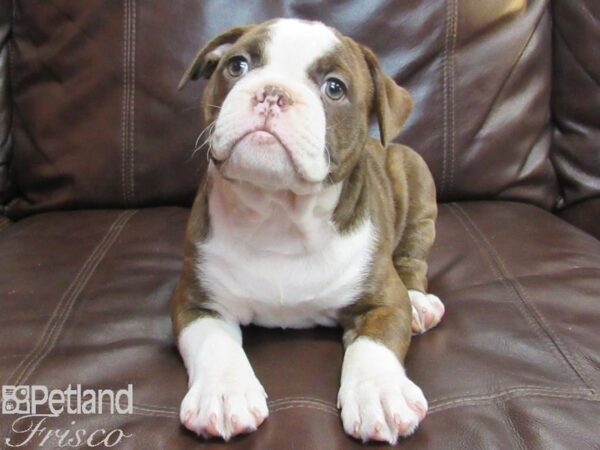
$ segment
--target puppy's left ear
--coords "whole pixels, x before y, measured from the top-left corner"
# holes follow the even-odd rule
[[[395,81],[384,73],[375,54],[368,47],[360,46],[370,72],[374,90],[371,110],[371,114],[376,116],[378,122],[381,142],[384,147],[397,136],[412,110],[413,105],[411,97],[407,90],[396,84]]]
[[[190,65],[187,69],[179,83],[177,90],[181,90],[188,81],[197,79],[201,77],[208,79],[212,74],[217,66],[221,58],[225,53],[238,39],[256,25],[247,25],[232,28],[215,37],[202,48],[199,51]]]

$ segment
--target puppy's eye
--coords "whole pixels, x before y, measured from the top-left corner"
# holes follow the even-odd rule
[[[235,56],[228,61],[227,67],[227,71],[229,75],[233,78],[238,78],[244,75],[248,72],[249,68],[249,64],[246,58],[242,56]]]
[[[322,86],[322,91],[326,96],[335,101],[341,100],[346,94],[346,87],[344,83],[340,80],[336,78],[331,77],[331,78],[326,79]]]

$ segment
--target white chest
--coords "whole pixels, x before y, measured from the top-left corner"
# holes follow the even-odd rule
[[[280,214],[274,214],[254,225],[241,225],[239,220],[231,221],[218,198],[212,195],[210,208],[211,216],[211,234],[208,240],[199,245],[201,260],[198,265],[198,274],[204,287],[209,293],[212,300],[211,307],[226,317],[244,324],[254,323],[262,326],[302,328],[317,325],[335,325],[339,308],[354,302],[360,293],[369,270],[375,241],[375,230],[369,219],[351,233],[340,235],[329,220],[304,214],[300,233]]]

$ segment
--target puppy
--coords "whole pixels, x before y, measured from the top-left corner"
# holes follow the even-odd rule
[[[266,392],[255,375],[242,346],[240,325],[254,324],[269,327],[343,326],[345,351],[338,402],[345,431],[356,439],[393,442],[414,432],[428,410],[422,390],[408,378],[402,365],[412,336],[436,325],[445,311],[440,299],[426,292],[426,260],[434,238],[437,212],[434,181],[423,159],[409,148],[391,143],[412,109],[410,94],[383,73],[373,52],[321,23],[290,19],[277,19],[261,24],[233,28],[218,36],[201,49],[179,84],[201,77],[208,79],[201,105],[205,123],[210,124],[208,172],[198,192],[188,224],[183,272],[172,298],[172,321],[179,348],[189,375],[189,390],[181,404],[180,417],[184,426],[201,436],[228,438],[257,429],[268,416]],[[378,123],[379,139],[368,137],[369,123]]]

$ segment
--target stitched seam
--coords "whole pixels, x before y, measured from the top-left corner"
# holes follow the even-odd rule
[[[330,415],[339,416],[339,412],[337,410],[333,411],[329,409],[325,408],[321,406],[309,404],[289,404],[283,406],[274,408],[269,410],[269,414],[287,410],[292,409],[300,409],[302,408],[315,410],[323,412]],[[134,414],[145,416],[174,418],[179,417],[178,412],[174,411],[166,412],[168,411],[157,410],[141,409],[135,405],[133,407]]]
[[[538,397],[540,398],[566,399],[571,400],[573,399],[600,403],[600,398],[593,396],[571,392],[565,392],[564,394],[554,393],[538,392],[534,389],[527,391],[524,390],[511,392],[507,391],[497,394],[477,396],[477,397],[457,399],[446,403],[433,406],[431,404],[428,411],[428,415],[459,407],[472,406],[489,403],[496,403],[501,400],[505,401],[513,399]],[[316,409],[331,414],[339,415],[339,411],[317,405],[313,405],[306,403],[288,403],[268,410],[272,413],[288,409],[299,408],[303,408]],[[133,406],[134,413],[144,415],[166,417],[178,417],[178,412],[174,410],[164,410],[145,408],[135,404]]]
[[[339,409],[317,402],[306,401],[292,400],[287,401],[274,404],[269,402],[269,408],[274,411],[279,410],[288,406],[297,406],[302,407],[302,406],[318,408],[332,412],[337,413]]]
[[[335,403],[317,398],[301,396],[295,396],[293,397],[288,396],[267,402],[270,404],[283,403],[289,401],[304,401],[320,403],[320,404],[337,409],[337,407]]]
[[[581,394],[575,394],[571,393],[567,394],[545,393],[532,392],[530,393],[502,394],[497,395],[483,396],[478,398],[464,399],[458,399],[454,401],[434,406],[429,408],[428,415],[457,407],[466,406],[473,406],[483,404],[489,404],[501,400],[505,401],[518,398],[528,398],[535,397],[544,398],[565,399],[572,400],[572,399],[596,402],[600,403],[600,397]]]
[[[129,115],[129,164],[129,169],[130,173],[129,177],[130,185],[130,201],[134,203],[135,195],[135,140],[134,136],[135,132],[135,98],[136,80],[135,76],[136,58],[136,0],[131,0],[130,9],[131,20],[130,30],[131,28],[130,37],[129,86],[130,86]]]
[[[483,128],[485,123],[494,109],[495,105],[508,82],[517,68],[534,37],[547,12],[544,10],[534,25],[533,29],[520,50],[511,66],[509,72],[503,80],[490,103],[489,107],[486,111],[477,127],[473,138],[479,135]]]
[[[562,341],[554,332],[548,323],[545,321],[531,301],[524,288],[516,278],[511,275],[500,255],[463,208],[459,204],[454,204],[455,208],[460,212],[471,225],[474,230],[479,236],[481,240],[485,245],[498,266],[504,278],[512,287],[518,298],[522,303],[527,314],[535,323],[540,331],[541,330],[552,345],[551,348],[558,352],[561,361],[565,363],[589,389],[593,390],[594,387],[583,375],[584,370],[578,363],[575,357],[567,350],[566,346]]]
[[[443,150],[441,196],[447,192],[448,182],[448,153],[450,148],[451,154],[451,163],[454,164],[454,102],[454,54],[456,42],[456,17],[458,9],[458,5],[457,0],[447,0],[446,5],[446,20],[444,49],[442,59],[442,65],[443,103],[442,107],[443,111]]]
[[[315,405],[301,404],[303,405],[297,404],[292,404],[269,410],[269,413],[273,413],[291,409],[296,409],[303,408],[316,410],[332,415],[338,416],[339,414],[337,410],[334,412],[326,408],[320,407]]]
[[[91,264],[89,269],[71,296],[64,312],[59,318],[58,327],[52,337],[44,352],[38,357],[34,364],[30,367],[29,371],[24,373],[22,380],[14,384],[21,384],[27,380],[34,372],[43,359],[48,355],[56,344],[68,319],[80,293],[81,293],[96,270],[96,269],[116,240],[120,234],[128,220],[134,215],[136,211],[127,211],[122,214],[122,219],[119,224],[115,227],[112,234],[98,254],[96,260]]]
[[[127,177],[127,161],[128,141],[127,137],[128,121],[128,117],[129,87],[128,82],[129,76],[128,72],[129,48],[129,0],[124,0],[123,25],[123,80],[122,84],[123,90],[122,98],[121,143],[121,184],[124,203],[128,206],[129,200],[126,177]]]
[[[587,401],[595,403],[600,403],[600,398],[571,394],[565,395],[538,393],[524,393],[526,394],[508,395],[503,395],[501,399],[506,400],[525,398],[548,398],[555,399],[578,400]],[[497,403],[501,396],[486,398],[469,399],[464,402],[455,402],[451,404],[441,405],[434,407],[430,407],[428,411],[429,415],[456,408],[461,407],[475,406],[488,403]],[[133,404],[134,415],[175,418],[180,415],[175,411],[168,412],[160,410],[142,409]],[[288,409],[305,407],[293,405],[287,408],[270,410],[269,412],[272,413]],[[318,410],[328,413],[332,413],[332,411],[323,409]],[[307,407],[313,409],[318,409],[316,408]],[[337,411],[335,414],[338,415]]]
[[[507,394],[519,392],[534,392],[556,394],[592,395],[595,393],[586,388],[560,388],[540,386],[530,385],[522,385],[520,386],[513,386],[505,388],[499,392],[487,393],[468,393],[459,397],[453,396],[448,396],[435,399],[430,401],[429,404],[432,405],[442,404],[448,401],[454,401],[462,399],[475,398],[479,398],[483,396],[491,396],[501,394]]]
[[[447,95],[447,74],[448,70],[447,66],[450,32],[449,33],[450,19],[450,4],[452,0],[446,0],[446,16],[445,39],[444,48],[442,56],[442,116],[443,123],[442,146],[443,151],[442,164],[442,180],[440,192],[441,196],[445,193],[447,170],[447,124],[448,118]]]
[[[120,214],[85,262],[57,305],[36,347],[15,369],[5,384],[11,384],[15,385],[22,384],[30,376],[37,366],[51,350],[59,335],[78,296],[110,247],[114,242],[122,230],[125,224],[133,215],[136,211],[127,211]]]
[[[479,238],[474,235],[473,231],[477,232],[478,228],[472,231],[471,228],[465,220],[469,219],[461,208],[455,203],[450,204],[450,210],[463,227],[482,255],[495,276],[502,282],[507,291],[516,302],[513,302],[530,327],[542,342],[550,343],[549,347],[552,352],[557,358],[557,360],[563,363],[567,368],[571,368],[560,354],[556,352],[556,348],[551,341],[525,307],[521,298],[513,283],[500,270],[489,251],[489,242],[487,251],[481,244],[487,242],[479,231]],[[577,380],[573,375],[572,370],[568,371],[572,379]],[[466,215],[464,220],[459,213]],[[473,227],[473,222],[469,220]]]
[[[502,402],[498,401],[500,402],[496,402],[497,407],[501,415],[511,432],[517,445],[520,450],[527,450],[526,446],[520,434],[517,430],[514,423],[510,417],[507,406],[506,402]]]
[[[450,138],[449,143],[450,155],[449,176],[448,191],[451,195],[453,189],[454,179],[455,153],[455,52],[458,28],[458,0],[453,1],[454,6],[452,16],[452,23],[450,57],[449,63],[450,67],[449,72],[449,88],[448,90],[450,106],[449,115],[449,126]]]
[[[122,230],[126,223],[137,211],[125,211],[118,216],[82,266],[80,270],[63,295],[46,326],[41,338],[36,345],[36,349],[29,353],[14,370],[5,384],[22,385],[39,364],[50,352],[59,335],[78,296],[97,267]],[[12,436],[12,429],[8,429],[8,437]],[[16,375],[22,365],[25,364],[22,370]],[[2,449],[6,448],[6,441]]]
[[[277,407],[292,404],[308,404],[315,405],[335,411],[337,411],[337,408],[334,403],[315,398],[307,397],[285,397],[268,402],[269,407]],[[176,412],[178,408],[161,405],[144,404],[136,403],[132,407],[144,410],[153,411]]]

